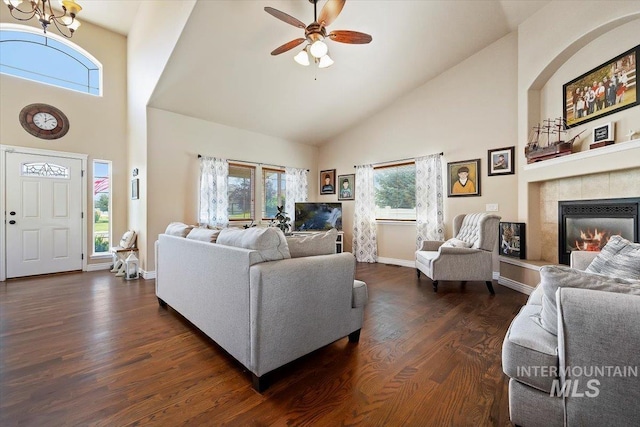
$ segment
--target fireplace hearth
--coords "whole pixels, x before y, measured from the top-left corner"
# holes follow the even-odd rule
[[[569,265],[571,251],[575,250],[586,251],[599,251],[607,242],[612,235],[620,235],[624,238],[635,242],[639,242],[640,216],[640,198],[618,198],[610,199],[563,201],[558,201],[558,238],[559,260],[561,264]]]

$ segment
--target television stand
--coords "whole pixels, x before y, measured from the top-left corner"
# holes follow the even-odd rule
[[[339,231],[337,232],[336,243],[336,253],[342,253],[344,248],[343,244],[344,236],[344,231]],[[295,231],[290,233],[292,234],[290,235],[301,235],[301,236],[313,234],[318,233],[322,233],[322,231]]]

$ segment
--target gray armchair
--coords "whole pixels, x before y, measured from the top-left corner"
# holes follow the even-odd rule
[[[454,218],[453,228],[455,237],[445,242],[439,241],[424,241],[421,250],[416,252],[416,266],[418,279],[422,272],[433,281],[434,292],[437,292],[439,280],[468,281],[485,281],[490,293],[495,294],[492,284],[493,274],[493,252],[498,236],[500,216],[484,213],[460,214]]]

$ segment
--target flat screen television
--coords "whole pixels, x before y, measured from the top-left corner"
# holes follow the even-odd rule
[[[342,230],[342,203],[323,203],[295,202],[295,209],[294,231],[315,231],[328,230],[335,227],[338,230]]]

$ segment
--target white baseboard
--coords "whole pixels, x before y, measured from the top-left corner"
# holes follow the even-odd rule
[[[409,260],[390,258],[382,257],[378,257],[378,263],[397,265],[411,268],[415,268],[415,260]]]
[[[155,279],[156,277],[156,271],[148,271],[142,270],[141,273],[143,279],[148,280]]]
[[[499,284],[525,294],[530,295],[534,289],[534,288],[530,286],[516,281],[505,277],[500,276],[498,279]]]
[[[107,263],[99,263],[87,264],[86,271],[95,271],[106,270],[110,270],[112,264],[113,263],[109,262]]]

